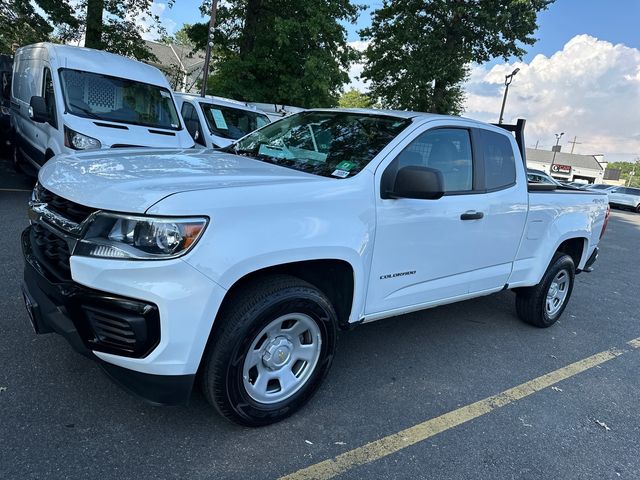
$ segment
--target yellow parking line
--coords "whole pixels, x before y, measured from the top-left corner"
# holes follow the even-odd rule
[[[625,350],[612,348],[566,366],[494,395],[431,419],[396,433],[371,442],[335,457],[310,466],[283,477],[279,480],[319,480],[330,479],[355,467],[373,462],[450,429],[479,417],[499,408],[521,399],[624,354]],[[634,348],[640,348],[640,337],[627,343]]]

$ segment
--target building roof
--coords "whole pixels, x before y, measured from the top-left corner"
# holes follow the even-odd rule
[[[145,41],[145,47],[158,59],[148,62],[161,68],[177,68],[186,73],[190,73],[197,69],[201,69],[203,65],[205,57],[205,53],[201,51],[193,51],[193,47],[189,45],[171,44],[167,44],[150,41]]]
[[[594,155],[583,155],[560,152],[558,152],[553,163],[561,165],[567,165],[572,167],[596,170],[603,170],[603,168]],[[554,153],[552,151],[526,148],[527,161],[550,164],[552,162]]]

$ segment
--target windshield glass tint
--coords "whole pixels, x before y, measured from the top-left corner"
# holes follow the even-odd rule
[[[67,69],[61,69],[60,74],[62,89],[67,111],[75,115],[88,118],[174,130],[180,129],[180,124],[173,100],[169,91],[161,87],[125,79],[98,74]]]
[[[213,134],[224,138],[236,140],[257,129],[269,123],[269,119],[266,115],[255,112],[229,107],[205,103],[200,103],[201,107],[210,130]]]
[[[315,112],[311,111],[292,115],[247,136],[235,145],[234,152],[261,160],[323,176],[343,178],[357,174],[364,167],[395,137],[410,124],[411,120],[381,115],[373,115],[345,112]]]

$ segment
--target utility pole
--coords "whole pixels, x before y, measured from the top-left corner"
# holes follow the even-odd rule
[[[214,44],[213,41],[214,37],[215,27],[217,8],[217,0],[211,0],[211,8],[209,25],[208,30],[207,46],[206,51],[203,69],[203,75],[201,89],[201,96],[205,98],[208,79],[210,61],[211,57],[211,51]]]
[[[575,145],[578,144],[582,144],[582,142],[577,142],[577,136],[574,136],[574,137],[573,141],[567,142],[571,144],[572,144],[571,151],[570,153],[573,154]]]
[[[555,161],[556,155],[558,150],[559,142],[563,135],[564,135],[564,131],[560,133],[556,133],[555,135],[556,137],[556,141],[555,148],[553,148],[553,156],[552,161],[550,167],[550,174],[552,174],[553,168]]]
[[[510,85],[512,81],[514,76],[519,72],[519,68],[515,68],[510,75],[506,75],[505,78],[505,90],[501,109],[498,124],[502,124],[503,120],[503,116],[506,102],[509,86]]]

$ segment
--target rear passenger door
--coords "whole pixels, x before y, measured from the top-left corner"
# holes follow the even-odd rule
[[[483,233],[478,236],[476,247],[478,254],[482,256],[481,268],[470,277],[469,289],[471,293],[493,289],[504,286],[508,281],[523,233],[528,213],[528,196],[526,174],[519,155],[516,159],[517,145],[509,133],[479,128],[476,135],[478,156],[482,158],[481,164],[483,183],[481,190],[484,217],[482,223]]]

